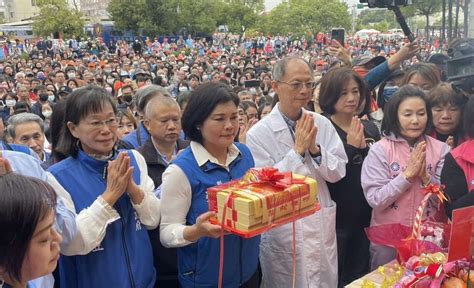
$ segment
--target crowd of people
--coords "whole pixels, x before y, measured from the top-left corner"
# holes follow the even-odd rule
[[[443,184],[450,201],[443,204],[432,198],[423,218],[445,224],[454,209],[474,205],[474,156],[474,99],[447,82],[444,44],[376,39],[351,39],[343,45],[319,33],[309,39],[277,35],[272,37],[258,36],[238,41],[217,38],[213,41],[181,37],[174,41],[153,39],[105,43],[99,39],[56,41],[45,39],[28,42],[14,41],[2,44],[0,68],[0,230],[0,287],[216,287],[220,284],[224,287],[343,287],[396,257],[396,251],[390,247],[370,243],[364,231],[366,227],[397,223],[412,227],[417,209],[424,196],[423,188],[430,184]],[[296,222],[296,259],[293,259],[293,224],[284,225],[248,240],[229,233],[222,236],[221,226],[209,222],[216,212],[209,211],[207,188],[241,178],[251,167],[274,167],[283,172],[292,172],[317,179],[320,210]],[[220,249],[224,249],[223,270],[220,270]]]

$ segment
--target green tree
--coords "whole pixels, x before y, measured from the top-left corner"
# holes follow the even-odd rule
[[[109,4],[107,9],[110,14],[111,18],[114,22],[115,27],[119,30],[130,30],[136,32],[138,32],[141,27],[142,22],[144,17],[145,9],[145,1],[141,0],[112,0]]]
[[[108,11],[117,28],[121,30],[130,30],[138,33],[142,32],[147,35],[151,35],[177,33],[186,33],[194,34],[199,32],[210,33],[216,28],[218,6],[223,0],[197,0],[193,1],[185,0],[112,0],[109,4]]]
[[[309,32],[315,33],[319,31],[327,31],[335,27],[342,27],[348,30],[351,28],[351,17],[349,14],[347,5],[337,0],[289,0],[291,1],[281,3],[266,16],[266,31],[273,34],[280,33],[286,33],[291,32],[296,35],[300,36],[305,35]]]
[[[35,34],[43,36],[48,36],[54,33],[59,33],[63,37],[70,37],[74,35],[83,35],[84,23],[82,17],[82,13],[69,7],[66,0],[38,0],[37,3],[39,10],[39,16],[35,18],[33,25],[33,30]]]
[[[386,10],[380,9],[365,9],[360,13],[358,18],[359,24],[366,28],[372,27],[376,24],[384,23],[388,29],[398,28],[398,24],[396,20],[393,12],[387,9]],[[374,29],[379,30],[375,26]]]
[[[442,5],[441,0],[414,0],[413,2],[413,6],[416,11],[416,14],[419,15],[424,16],[426,20],[426,24],[425,29],[426,38],[429,38],[430,22],[430,16],[440,11],[442,7]]]
[[[239,43],[241,40],[243,35],[249,28],[253,28],[258,25],[259,15],[264,10],[264,4],[263,0],[223,0],[219,6],[218,11],[219,16],[217,20],[217,24],[226,25],[229,33],[235,34],[239,35]]]

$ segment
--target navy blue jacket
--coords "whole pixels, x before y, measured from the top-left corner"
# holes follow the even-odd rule
[[[241,178],[249,168],[254,167],[254,160],[248,148],[244,145],[235,143],[241,153],[229,166],[229,171],[209,161],[200,167],[197,162],[190,147],[186,148],[173,163],[181,168],[190,182],[192,193],[191,205],[186,218],[186,225],[194,225],[198,216],[208,211],[207,188]],[[178,262],[179,280],[182,287],[218,287],[220,244],[219,239],[204,237],[194,243],[178,249]],[[250,279],[257,270],[259,250],[260,236],[247,239],[234,235],[225,235],[225,239],[223,287],[238,287]]]
[[[74,288],[109,287],[119,288],[123,287],[150,288],[154,286],[156,276],[153,264],[153,257],[151,245],[148,235],[147,230],[138,223],[138,216],[131,203],[128,195],[124,194],[116,203],[114,207],[120,215],[120,219],[108,225],[105,237],[99,246],[87,255],[75,256],[60,256],[60,287]],[[91,205],[106,189],[106,175],[107,161],[99,161],[87,155],[84,151],[79,151],[77,158],[70,157],[50,167],[50,171],[71,196],[77,213]],[[134,169],[133,177],[136,184],[140,184],[140,170],[132,153],[128,152]]]

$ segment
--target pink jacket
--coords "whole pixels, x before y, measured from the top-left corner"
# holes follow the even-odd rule
[[[453,157],[457,163],[463,171],[465,175],[468,191],[474,190],[474,139],[470,139],[454,149],[451,153]]]
[[[361,176],[361,182],[368,204],[373,208],[372,215],[371,226],[398,223],[411,227],[413,225],[416,212],[424,196],[421,190],[422,184],[420,178],[411,183],[404,178],[403,174],[408,164],[411,148],[404,138],[398,138],[391,134],[373,145],[370,150],[363,164]],[[446,144],[428,136],[423,136],[427,144],[426,152],[427,170],[431,177],[431,183],[439,183],[445,155],[449,152],[449,146]],[[438,211],[443,207],[433,199],[428,204],[425,210],[425,216],[434,220],[442,220],[444,211]]]

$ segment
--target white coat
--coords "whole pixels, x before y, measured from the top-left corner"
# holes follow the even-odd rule
[[[343,145],[330,121],[318,114],[305,110],[304,113],[310,113],[314,115],[315,123],[318,129],[316,140],[321,149],[321,162],[319,166],[307,152],[303,161],[293,148],[294,142],[290,131],[278,108],[279,104],[268,115],[251,128],[247,136],[247,144],[253,155],[256,167],[276,167],[282,172],[289,171],[314,178],[318,181],[318,199],[321,206],[321,210],[296,222],[296,287],[314,287],[330,288],[337,287],[337,245],[335,227],[336,203],[331,199],[326,181],[335,182],[344,177],[347,158]],[[260,247],[260,259],[263,275],[263,287],[280,287],[285,288],[292,287],[292,224],[290,223],[269,231],[262,235]]]

